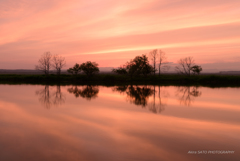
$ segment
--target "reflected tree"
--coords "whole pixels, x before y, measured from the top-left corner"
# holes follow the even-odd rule
[[[87,98],[85,99],[90,100],[96,98],[99,92],[99,90],[97,86],[93,86],[89,85],[88,86],[81,88],[81,89],[76,86],[74,87],[69,88],[68,91],[68,92],[73,94],[76,96],[74,97],[79,97],[79,96],[83,98]]]
[[[199,91],[197,86],[193,86],[195,87],[178,87],[177,92],[177,94],[176,94],[179,98],[180,104],[183,104],[187,106],[191,106],[192,102],[194,101],[194,97],[198,97],[201,96],[202,93]]]
[[[125,86],[118,86],[113,88],[113,91],[117,91],[121,93],[125,93],[128,88],[128,85],[123,85]]]
[[[60,105],[64,103],[65,103],[65,99],[66,99],[65,95],[63,95],[63,93],[61,91],[61,86],[59,85],[56,87],[56,91],[54,91],[53,96],[53,104],[56,105]]]
[[[151,88],[145,87],[138,87],[138,86],[136,87],[130,86],[126,92],[127,95],[131,103],[133,103],[137,105],[142,105],[140,106],[145,107],[147,105],[147,101],[150,96],[154,94],[154,92]]]
[[[148,106],[149,110],[153,112],[154,113],[161,113],[165,108],[167,104],[166,99],[163,100],[162,98],[166,98],[169,97],[169,93],[165,91],[161,91],[161,87],[159,85],[158,88],[158,102],[157,102],[155,97],[157,97],[155,93],[157,93],[157,91],[155,89],[155,84],[153,87],[154,89],[153,102]]]
[[[81,92],[80,88],[79,90],[77,86],[74,87],[72,87],[68,89],[68,92],[73,94],[76,96],[74,97],[79,97]]]
[[[49,85],[46,85],[43,89],[39,90],[36,91],[36,95],[40,96],[39,97],[39,102],[41,102],[45,108],[49,109],[53,106],[57,106],[62,104],[64,103],[66,98],[65,97],[62,93],[61,91],[61,87],[60,86],[56,86],[56,90],[55,91],[51,91]]]
[[[156,105],[155,100],[155,95],[156,93],[155,86],[154,84],[153,97],[153,101],[151,105],[150,103],[149,110],[152,111],[153,113],[157,113]]]
[[[163,91],[161,92],[160,88],[160,86],[158,86],[158,98],[157,97],[157,93],[156,86],[146,86],[142,87],[136,86],[131,85],[131,86],[126,85],[124,86],[118,86],[113,88],[113,91],[116,91],[122,94],[126,94],[127,96],[127,100],[136,105],[140,105],[144,108],[148,108],[151,112],[156,113],[160,113],[164,110],[166,105],[166,101],[162,101],[162,97],[166,98],[170,95],[167,92]],[[152,101],[150,100],[149,99],[152,95],[153,99]],[[164,94],[161,97],[161,93]],[[158,99],[158,101],[156,100]],[[148,102],[150,101],[150,103]]]
[[[39,97],[39,101],[48,109],[50,109],[51,105],[52,105],[50,92],[49,91],[49,85],[47,85],[43,88],[45,89],[43,89],[36,91],[36,95],[40,96]]]
[[[80,94],[81,96],[82,97],[88,99],[86,100],[91,100],[92,98],[96,98],[98,93],[99,93],[99,91],[98,87],[92,86],[88,86],[86,87],[82,90]]]
[[[135,104],[136,105],[141,105],[142,107],[146,107],[147,105],[148,99],[150,96],[154,94],[154,90],[153,90],[150,88],[146,86],[142,87],[136,86],[130,85],[132,86],[121,86],[115,87],[114,86],[113,91],[116,91],[122,93],[126,93],[127,95],[127,100],[131,101],[130,102]]]

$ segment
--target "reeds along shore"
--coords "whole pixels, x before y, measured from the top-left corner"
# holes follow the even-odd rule
[[[171,75],[167,74],[158,76],[159,75],[153,76],[155,75],[142,76],[130,77],[126,75],[106,74],[99,74],[89,77],[83,74],[75,75],[70,75],[66,74],[60,75],[56,75],[52,74],[48,75],[17,75],[5,74],[0,76],[0,83],[3,84],[64,84],[100,84],[98,85],[105,84],[117,84],[115,85],[122,84],[147,84],[152,85],[150,84],[175,85],[189,85],[212,86],[240,86],[240,76],[220,75],[195,75],[189,76],[173,74]]]

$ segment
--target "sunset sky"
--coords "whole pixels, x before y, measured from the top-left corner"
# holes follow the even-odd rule
[[[169,62],[177,63],[178,59],[188,56],[192,56],[197,64],[208,70],[240,70],[240,0],[203,0],[199,1],[195,0],[123,0],[119,1],[109,0],[7,0],[0,0],[0,69],[34,69],[38,60],[44,52],[49,51],[53,54],[57,54],[62,55],[66,58],[67,64],[65,68],[69,68],[76,63],[82,63],[89,60],[97,62],[100,67],[117,67],[138,55],[148,53],[154,49],[161,49],[166,52]]]

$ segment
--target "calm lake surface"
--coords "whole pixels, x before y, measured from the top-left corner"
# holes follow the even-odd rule
[[[97,86],[53,86],[31,85],[0,85],[0,161],[7,161],[126,161],[221,161],[225,161],[240,160],[240,88],[216,88],[198,87],[154,86],[115,86],[111,87]]]

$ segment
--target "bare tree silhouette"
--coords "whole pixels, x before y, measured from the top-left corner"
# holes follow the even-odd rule
[[[170,67],[168,64],[167,60],[166,53],[161,50],[159,50],[159,61],[157,62],[159,62],[158,66],[159,70],[158,68],[159,72],[159,77],[161,75],[162,71],[167,71],[171,68]]]
[[[155,76],[156,70],[156,63],[158,55],[158,51],[159,50],[156,49],[152,50],[149,54],[151,58],[153,64],[154,74]]]
[[[191,74],[191,70],[193,65],[195,64],[194,61],[193,57],[185,57],[187,58],[183,58],[178,61],[178,63],[179,65],[175,67],[175,70],[179,73],[181,74],[190,76]]]
[[[59,55],[54,55],[52,58],[52,66],[55,70],[56,68],[57,74],[58,75],[62,74],[61,73],[62,68],[66,65],[66,61],[65,58]]]
[[[41,57],[38,62],[38,65],[35,66],[35,69],[38,70],[42,71],[45,75],[48,75],[49,73],[50,67],[51,69],[51,64],[52,54],[49,52],[45,52]]]

